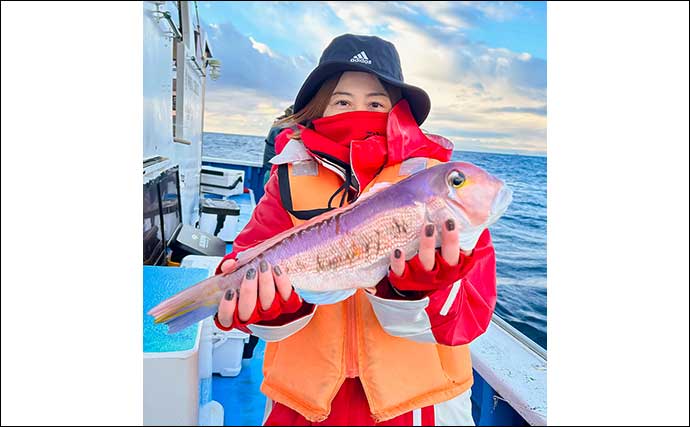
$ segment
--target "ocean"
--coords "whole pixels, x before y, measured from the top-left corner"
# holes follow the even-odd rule
[[[490,228],[496,252],[498,292],[496,312],[502,318],[543,347],[547,349],[546,262],[546,157],[457,151],[452,156],[453,160],[466,161],[481,167],[500,178],[514,191],[512,203],[502,218]],[[238,160],[263,162],[264,137],[204,132],[203,156],[223,157]]]

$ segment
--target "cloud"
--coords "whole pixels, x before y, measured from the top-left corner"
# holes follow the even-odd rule
[[[258,42],[254,38],[250,36],[249,39],[251,42],[254,49],[263,54],[265,54],[272,58],[276,58],[277,56],[266,44]]]
[[[389,33],[388,39],[394,43],[399,51],[405,75],[422,79],[437,79],[466,82],[470,80],[482,83],[486,78],[501,81],[520,90],[532,91],[546,88],[546,64],[544,60],[532,58],[529,54],[513,52],[507,49],[489,47],[469,40],[462,32],[448,33],[446,27],[419,24],[416,14],[404,13],[404,9],[391,8],[388,3],[374,2],[330,2],[329,5],[337,16],[359,33],[376,33],[382,28]],[[437,20],[436,24],[450,24],[447,17],[453,15],[445,12],[453,10],[463,10],[466,15],[471,16],[468,11],[485,10],[486,6],[479,6],[472,3],[458,6],[453,3],[434,2],[428,3],[413,3],[409,6],[424,12],[435,11],[426,17]],[[454,25],[462,25],[458,20]]]
[[[281,98],[271,94],[267,94],[255,89],[230,86],[225,88],[206,92],[206,99],[204,121],[204,131],[265,136],[268,132],[273,121],[282,114],[285,108],[293,102],[292,98]]]
[[[542,116],[547,116],[546,105],[532,108],[528,107],[516,107],[512,106],[496,108],[492,108],[484,110],[483,112],[490,113],[525,113],[534,114]]]
[[[292,57],[281,55],[266,44],[256,40],[251,36],[242,35],[230,22],[209,24],[211,41],[214,49],[214,56],[221,60],[221,76],[217,81],[207,80],[204,127],[206,131],[258,135],[266,134],[275,118],[279,115],[294,101],[294,97],[302,82],[314,65],[313,61],[304,56]]]
[[[545,130],[546,126],[546,62],[523,52],[515,52],[502,48],[493,48],[471,40],[461,31],[448,31],[449,27],[460,29],[472,25],[483,15],[496,20],[512,19],[519,11],[519,7],[499,14],[498,5],[488,6],[437,2],[423,3],[408,3],[409,7],[418,10],[418,14],[406,14],[380,3],[347,3],[330,4],[335,14],[345,20],[355,20],[364,34],[374,32],[376,28],[384,27],[389,34],[388,39],[395,44],[399,51],[406,81],[424,88],[431,95],[432,111],[424,126],[426,130],[443,134],[455,142],[457,148],[466,147],[477,149],[483,144],[494,149],[500,146],[508,148],[524,144],[526,151],[534,152],[546,150]],[[422,25],[416,20],[421,13],[434,22]]]
[[[484,87],[480,82],[476,82],[471,85],[473,88],[477,89],[478,92],[482,92],[484,91]]]
[[[276,116],[292,102],[303,81],[315,66],[323,49],[335,36],[348,32],[358,34],[375,34],[393,42],[399,51],[406,82],[422,87],[432,98],[432,112],[423,126],[426,130],[442,134],[455,142],[457,148],[518,150],[522,143],[526,152],[537,152],[546,150],[546,61],[532,57],[529,53],[488,46],[470,39],[465,30],[488,20],[504,22],[524,13],[520,4],[497,2],[327,2],[305,5],[262,2],[262,8],[253,11],[254,19],[272,23],[277,35],[300,45],[301,53],[285,55],[272,40],[256,40],[255,35],[242,35],[230,22],[210,24],[214,52],[222,61],[222,77],[207,88],[206,125],[208,130],[235,133],[265,134]],[[260,7],[250,3],[248,7]]]
[[[439,1],[434,1],[430,2],[412,2],[415,6],[421,10],[430,18],[443,25],[440,28],[453,31],[471,27],[471,23],[474,19],[472,17],[464,16],[454,12],[456,5],[452,4],[455,2]]]
[[[273,52],[269,47],[239,33],[231,23],[220,23],[213,28],[212,39],[214,50],[214,55],[221,60],[221,76],[218,81],[209,81],[209,91],[232,87],[247,89],[251,89],[281,98],[293,98],[312,66],[307,60],[295,61],[291,58],[282,56]]]
[[[207,80],[205,115],[205,127],[207,131],[260,135],[267,133],[276,116],[280,115],[287,106],[291,105],[303,81],[316,65],[321,51],[332,38],[344,31],[336,25],[328,24],[335,18],[326,5],[301,9],[282,4],[261,3],[257,4],[247,4],[248,7],[259,7],[261,21],[270,22],[278,34],[295,34],[295,28],[300,28],[299,43],[303,45],[304,52],[294,56],[285,55],[262,40],[257,40],[253,35],[242,35],[230,21],[209,23],[209,35],[214,51],[214,56],[221,60],[221,76],[217,81]]]
[[[509,21],[525,13],[524,7],[516,2],[488,2],[480,1],[476,2],[466,1],[438,1],[428,2],[424,1],[422,2],[409,2],[415,7],[422,11],[430,18],[442,24],[448,29],[458,30],[475,27],[479,25],[482,19],[498,22],[502,22]]]
[[[467,6],[475,8],[488,19],[499,22],[503,22],[511,20],[525,12],[524,6],[517,2],[506,2],[502,1],[498,2],[487,2],[479,1],[477,2],[466,2]],[[462,6],[462,1],[458,6]]]

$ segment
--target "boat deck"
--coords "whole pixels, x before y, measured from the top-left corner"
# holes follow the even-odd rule
[[[260,386],[263,379],[262,367],[266,343],[261,339],[254,350],[254,356],[250,359],[243,359],[240,374],[235,377],[223,377],[217,374],[213,374],[212,385],[212,398],[224,407],[224,426],[258,426],[262,424],[266,402],[266,398],[260,391]]]

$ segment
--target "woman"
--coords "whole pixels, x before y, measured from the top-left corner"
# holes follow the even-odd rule
[[[461,250],[454,221],[448,219],[443,230],[436,230],[432,223],[422,228],[418,254],[406,261],[398,249],[392,252],[390,274],[375,287],[333,304],[310,304],[303,302],[279,267],[262,262],[258,271],[249,270],[238,292],[228,291],[214,320],[220,329],[238,328],[267,340],[262,391],[268,398],[265,425],[472,425],[470,394],[472,371],[468,343],[487,329],[496,300],[495,257],[488,230],[484,231],[475,247]],[[419,127],[430,111],[430,101],[425,91],[404,83],[397,51],[392,44],[378,37],[344,35],[334,39],[324,52],[316,69],[309,75],[296,98],[293,114],[282,123],[292,127],[278,135],[270,180],[251,220],[234,241],[234,251],[226,256],[217,271],[232,271],[236,254],[329,209],[347,204],[381,182],[394,182],[419,170],[450,159],[453,144],[441,137],[423,134]],[[436,237],[440,232],[442,245],[436,250]]]

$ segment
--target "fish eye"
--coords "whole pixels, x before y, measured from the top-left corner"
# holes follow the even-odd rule
[[[464,174],[462,172],[458,171],[454,171],[449,174],[448,179],[449,184],[455,188],[459,188],[465,184],[466,178]]]

